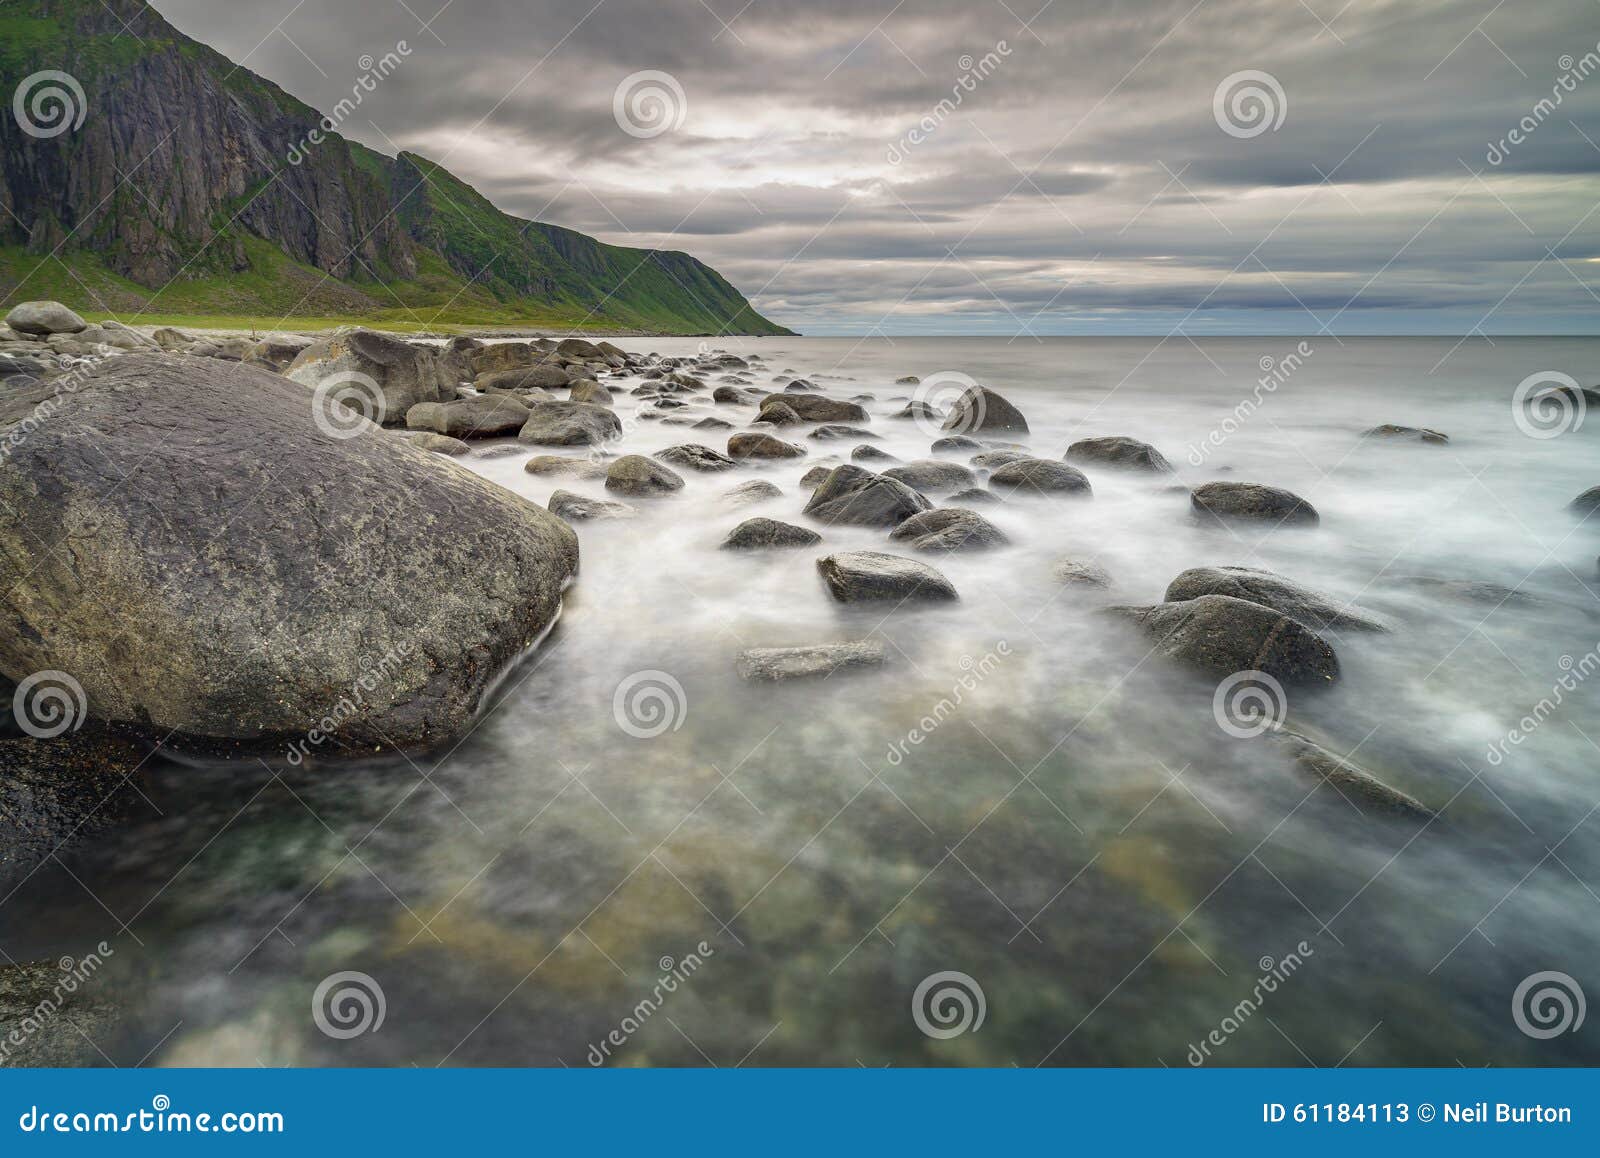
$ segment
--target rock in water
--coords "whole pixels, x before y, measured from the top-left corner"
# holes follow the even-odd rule
[[[1289,491],[1259,484],[1236,482],[1210,482],[1191,490],[1191,504],[1196,513],[1223,519],[1261,520],[1291,525],[1313,525],[1321,521],[1318,513],[1310,503]]]
[[[1064,456],[1067,460],[1156,473],[1174,473],[1171,464],[1150,444],[1129,437],[1113,436],[1081,440],[1070,445]]]
[[[611,392],[607,387],[591,379],[580,379],[572,382],[568,400],[574,402],[580,402],[610,407],[614,404]]]
[[[752,480],[734,487],[719,496],[719,501],[732,506],[743,506],[782,497],[783,493],[775,484],[765,480]]]
[[[1033,457],[1025,452],[1011,450],[990,450],[974,455],[969,461],[971,466],[982,469],[992,470],[1018,461],[1029,460]]]
[[[511,395],[481,395],[476,397],[443,403],[421,403],[411,408],[405,415],[405,424],[409,430],[430,431],[460,439],[492,437],[515,433],[522,429],[529,417],[529,408]]]
[[[83,331],[89,326],[83,318],[61,303],[53,301],[32,301],[18,304],[10,310],[5,319],[5,324],[18,333],[43,337],[54,334],[71,334]]]
[[[366,380],[375,383],[382,396],[382,421],[388,425],[403,425],[410,407],[422,402],[447,402],[455,399],[456,380],[435,352],[368,330],[357,329],[337,334],[315,343],[300,352],[284,373],[288,378],[314,388],[326,384],[331,387],[347,382],[356,391],[367,391]],[[363,402],[362,413],[374,418],[374,411]]]
[[[1600,510],[1600,485],[1589,489],[1582,493],[1569,504],[1569,510],[1586,517]]]
[[[535,455],[524,464],[524,469],[528,474],[570,476],[582,479],[603,479],[608,473],[607,464],[589,459],[558,455]]]
[[[959,597],[950,581],[938,571],[925,563],[886,553],[871,551],[840,553],[819,558],[817,566],[834,599],[846,603],[868,601],[956,601]]]
[[[870,421],[870,415],[863,407],[855,403],[832,399],[819,395],[786,393],[782,395],[769,395],[761,404],[759,417],[763,420],[773,421],[769,413],[778,407],[786,407],[794,412],[802,421],[834,424],[864,422]]]
[[[929,551],[982,550],[1007,545],[1009,540],[1001,530],[976,512],[958,508],[940,508],[919,513],[908,518],[891,532],[889,538],[893,541],[905,542],[915,550]]]
[[[734,460],[708,447],[697,444],[681,444],[657,452],[654,457],[673,466],[704,472],[718,472],[733,469],[738,465]]]
[[[914,489],[897,480],[878,475],[852,464],[844,464],[835,468],[815,491],[803,512],[829,524],[873,526],[895,526],[911,516],[931,508],[931,503]]]
[[[552,401],[535,403],[529,409],[528,420],[517,436],[520,442],[537,445],[597,445],[622,435],[621,420],[609,408],[582,402]]]
[[[896,479],[917,490],[925,492],[955,491],[973,487],[977,480],[969,469],[957,463],[939,460],[926,459],[914,461],[882,471],[882,477]]]
[[[886,649],[882,642],[870,639],[856,642],[774,648],[752,648],[741,651],[737,658],[737,671],[746,680],[780,681],[797,678],[828,676],[840,671],[882,666],[886,659]]]
[[[727,445],[728,453],[733,459],[759,458],[780,459],[803,457],[807,452],[801,447],[783,441],[765,433],[742,433],[730,437]]]
[[[572,376],[564,369],[551,365],[534,365],[512,369],[492,371],[481,374],[473,381],[473,385],[481,391],[488,393],[514,393],[535,390],[550,390],[568,386],[572,381]],[[572,401],[584,401],[587,399],[577,398]]]
[[[1317,630],[1336,629],[1387,631],[1389,627],[1378,618],[1360,611],[1269,571],[1239,567],[1202,567],[1184,571],[1171,582],[1164,597],[1167,602],[1179,602],[1207,595],[1225,595],[1247,600],[1275,610]]]
[[[1349,800],[1369,811],[1411,820],[1425,820],[1433,818],[1437,813],[1413,797],[1385,783],[1371,773],[1302,735],[1287,729],[1273,732],[1274,738],[1287,747],[1301,768],[1325,780]]]
[[[1077,586],[1107,589],[1113,585],[1113,580],[1108,570],[1094,560],[1061,559],[1052,567],[1052,577],[1065,586]]]
[[[551,496],[547,505],[551,512],[568,523],[600,519],[627,518],[636,514],[636,509],[624,503],[590,498],[567,491],[558,489]]]
[[[1340,668],[1333,648],[1311,629],[1287,616],[1253,602],[1224,595],[1205,595],[1193,600],[1142,607],[1110,607],[1106,611],[1138,622],[1155,641],[1154,651],[1220,678],[1244,671],[1261,671],[1287,685],[1311,685],[1336,681]]]
[[[612,463],[607,472],[605,486],[607,490],[629,495],[639,496],[670,493],[681,490],[686,486],[683,478],[665,466],[643,455],[626,455]]]
[[[852,448],[850,452],[850,462],[899,462],[900,460],[885,450],[880,450],[876,447],[863,445]]]
[[[721,544],[721,549],[736,550],[753,550],[810,546],[821,542],[821,536],[812,530],[771,519],[758,517],[746,520],[733,529]]]
[[[423,450],[456,457],[470,453],[472,449],[470,444],[460,439],[426,431],[406,431],[398,433],[397,437]]]
[[[1021,458],[1001,466],[992,473],[989,480],[991,488],[1007,495],[1093,495],[1089,480],[1078,469],[1065,464],[1043,459]]]
[[[999,431],[1028,434],[1029,429],[1026,419],[1018,409],[1001,395],[987,387],[975,385],[966,390],[956,402],[943,424],[943,430],[966,434],[982,431]]]
[[[1427,444],[1443,445],[1449,443],[1448,436],[1436,430],[1391,424],[1384,424],[1372,428],[1364,432],[1363,437],[1399,441],[1421,442]]]
[[[339,438],[314,418],[312,390],[267,372],[237,364],[128,353],[91,370],[75,393],[59,399],[58,419],[42,425],[15,449],[0,484],[0,670],[14,678],[49,669],[68,673],[82,686],[91,715],[132,725],[145,733],[277,747],[314,729],[329,736],[312,754],[445,741],[468,727],[487,688],[540,638],[558,614],[562,590],[576,572],[579,548],[573,531],[547,512],[437,455],[426,455],[369,426]],[[51,392],[34,386],[0,399],[0,437]]]

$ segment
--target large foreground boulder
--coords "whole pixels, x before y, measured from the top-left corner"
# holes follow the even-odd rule
[[[40,337],[56,334],[72,334],[84,331],[88,324],[82,317],[61,303],[53,301],[34,301],[21,303],[13,307],[5,316],[5,324],[18,333]]]
[[[387,425],[402,426],[411,407],[424,402],[445,402],[456,398],[456,378],[436,351],[413,345],[390,336],[368,330],[358,329],[339,333],[311,345],[299,353],[284,373],[289,378],[306,386],[332,388],[342,385],[369,392],[373,383],[382,396],[381,421]],[[360,408],[367,417],[379,419],[378,410],[363,401]]]
[[[833,469],[827,478],[818,486],[804,509],[804,513],[829,524],[894,527],[918,512],[929,510],[932,504],[916,490],[902,482],[876,474],[853,464],[843,464]]]
[[[1029,429],[1026,419],[1018,409],[1001,395],[987,387],[975,385],[966,390],[952,407],[943,424],[944,430],[967,434],[983,431],[1028,433]]]
[[[1314,685],[1338,680],[1339,664],[1333,648],[1310,628],[1278,612],[1255,603],[1225,595],[1206,595],[1193,600],[1142,607],[1114,607],[1106,611],[1136,621],[1154,641],[1153,650],[1169,658],[1221,678],[1243,671],[1261,671],[1287,685]]]
[[[368,424],[334,430],[314,410],[311,389],[242,364],[129,354],[97,366],[18,447],[0,476],[0,673],[17,680],[44,671],[66,673],[81,687],[90,716],[131,724],[147,735],[283,750],[292,741],[303,756],[423,745],[457,736],[470,724],[486,691],[551,626],[578,561],[577,536],[554,516],[440,456],[423,452]],[[0,397],[0,440],[51,393],[40,385]]]

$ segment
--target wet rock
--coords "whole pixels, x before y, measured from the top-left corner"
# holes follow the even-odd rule
[[[820,464],[811,468],[803,474],[798,484],[801,488],[813,490],[824,482],[832,472],[834,466],[830,464]]]
[[[977,468],[991,470],[1020,461],[1033,459],[1027,452],[1011,450],[988,450],[973,456],[969,461],[970,465]]]
[[[785,442],[765,433],[742,433],[730,437],[727,448],[730,456],[735,459],[761,458],[766,459],[782,459],[802,457],[806,454],[804,448]]]
[[[1056,581],[1066,586],[1075,586],[1108,589],[1113,585],[1113,580],[1108,570],[1096,561],[1090,560],[1065,558],[1057,561],[1052,568],[1051,574]]]
[[[813,494],[803,512],[825,523],[837,525],[896,526],[913,515],[931,508],[929,501],[914,489],[897,480],[878,475],[852,464],[844,464],[835,468]]]
[[[613,403],[612,393],[608,388],[591,379],[579,379],[572,383],[568,401],[593,404],[610,407]]]
[[[894,414],[893,418],[915,420],[930,423],[942,424],[945,417],[944,413],[929,403],[919,400],[913,399],[906,404],[903,409]]]
[[[733,428],[733,424],[719,418],[709,416],[700,419],[692,423],[692,428],[696,429],[717,430],[727,430]]]
[[[0,876],[9,875],[10,870],[29,869],[64,845],[82,843],[146,806],[136,796],[142,782],[134,778],[145,761],[143,748],[91,721],[54,739],[20,737],[0,739]],[[14,687],[2,680],[6,694],[4,708],[9,721]]]
[[[470,726],[485,691],[549,628],[577,566],[578,546],[572,530],[542,509],[438,456],[422,454],[369,425],[343,437],[322,428],[306,387],[250,366],[130,352],[90,369],[72,395],[58,398],[58,419],[32,432],[0,473],[0,671],[68,671],[82,687],[93,717],[126,723],[147,734],[281,750],[279,744],[321,725],[341,696],[381,662],[383,678],[364,690],[356,710],[340,716],[324,749],[412,747],[448,740]],[[0,395],[0,438],[49,393],[43,385]]]
[[[608,468],[606,464],[591,459],[557,455],[535,455],[524,464],[524,469],[528,474],[568,476],[583,479],[605,478]]]
[[[1070,445],[1064,456],[1067,461],[1098,464],[1103,466],[1155,473],[1174,473],[1172,465],[1150,444],[1128,437],[1112,436],[1080,440]]]
[[[886,650],[882,641],[864,640],[854,642],[775,648],[752,648],[741,651],[737,658],[737,672],[743,679],[778,682],[791,679],[827,676],[844,671],[880,667],[886,662]]]
[[[774,484],[765,480],[751,480],[730,489],[719,496],[719,501],[735,506],[742,506],[783,497],[783,492]]]
[[[962,465],[946,461],[929,459],[916,461],[882,471],[883,477],[895,479],[917,490],[927,492],[954,491],[973,487],[977,481],[972,472]]]
[[[752,518],[741,523],[730,532],[720,546],[726,550],[754,550],[811,546],[821,542],[821,536],[814,531],[768,518]]]
[[[1333,648],[1312,629],[1287,616],[1256,603],[1223,595],[1205,595],[1193,600],[1149,606],[1108,608],[1107,612],[1136,621],[1155,642],[1154,650],[1170,659],[1221,678],[1242,671],[1261,671],[1290,687],[1323,684],[1339,679],[1339,664]]]
[[[906,375],[895,379],[895,384],[900,385],[916,385],[920,384],[921,380],[917,375]]]
[[[796,410],[782,402],[775,402],[768,405],[764,405],[759,414],[758,421],[775,426],[800,425],[804,422]]]
[[[745,389],[732,385],[720,385],[713,390],[712,395],[713,402],[736,405],[755,405],[761,402],[762,396]]]
[[[573,337],[560,341],[555,348],[555,353],[564,359],[576,360],[585,362],[606,360],[607,355],[598,345],[587,340]]]
[[[914,515],[902,522],[890,533],[889,538],[920,551],[939,552],[985,550],[1009,544],[1010,540],[999,528],[974,511],[958,508],[937,508]]]
[[[597,445],[622,435],[621,422],[613,412],[605,407],[579,402],[556,401],[536,403],[530,407],[528,419],[517,436],[520,442],[536,445]]]
[[[412,444],[422,450],[454,457],[469,453],[471,449],[470,445],[461,439],[427,431],[411,430],[397,433],[397,437]]]
[[[479,374],[472,383],[480,391],[492,393],[516,393],[533,390],[551,390],[568,386],[573,380],[570,374],[559,366],[541,364]]]
[[[879,436],[867,430],[846,425],[834,424],[824,424],[813,429],[808,436],[813,439],[828,441],[833,440],[876,440]]]
[[[677,467],[702,472],[718,472],[734,469],[737,464],[735,460],[707,447],[697,444],[683,444],[666,448],[656,453],[653,457]]]
[[[853,448],[850,455],[852,461],[861,462],[881,462],[896,463],[901,461],[897,456],[870,445],[860,445]]]
[[[1326,781],[1347,799],[1368,812],[1410,820],[1429,820],[1437,814],[1415,798],[1385,783],[1373,774],[1299,733],[1280,728],[1270,735],[1287,749],[1300,768]]]
[[[7,1027],[7,1049],[0,1056],[0,1067],[18,1066],[66,1068],[100,1067],[106,1063],[98,1042],[111,1040],[123,1016],[96,976],[114,948],[102,941],[106,955],[93,951],[94,964],[89,966],[90,954],[85,954],[67,971],[57,959],[0,964],[0,1026]]]
[[[1269,571],[1240,567],[1202,567],[1187,570],[1178,575],[1169,586],[1164,597],[1167,602],[1179,602],[1207,595],[1225,595],[1254,602],[1288,616],[1315,630],[1338,629],[1369,631],[1388,631],[1388,626],[1377,617],[1338,602],[1320,593]]]
[[[764,420],[772,421],[768,411],[778,407],[786,407],[794,412],[802,421],[822,423],[853,423],[870,421],[870,416],[864,408],[856,403],[810,394],[786,394],[769,396],[761,404],[759,416]]]
[[[1259,520],[1288,525],[1315,525],[1320,521],[1318,513],[1310,503],[1289,491],[1259,484],[1235,482],[1210,482],[1191,490],[1191,506],[1197,514],[1223,519]]]
[[[1006,464],[993,471],[988,481],[991,488],[1005,495],[1023,494],[1042,495],[1077,495],[1088,497],[1093,493],[1088,480],[1079,470],[1066,464],[1042,459],[1022,458]]]
[[[568,523],[601,519],[628,518],[637,514],[636,509],[624,503],[590,498],[564,490],[557,490],[551,496],[547,505],[551,512]]]
[[[405,421],[408,429],[432,432],[460,439],[492,437],[516,433],[524,427],[530,416],[529,409],[511,395],[480,395],[474,398],[442,403],[419,403],[406,412]]]
[[[358,329],[339,333],[312,344],[302,351],[283,373],[290,379],[315,389],[326,384],[328,388],[370,380],[382,393],[382,419],[385,425],[403,425],[410,408],[424,402],[450,402],[455,396],[456,382],[436,353],[370,330]]]
[[[983,444],[976,440],[964,435],[957,435],[939,439],[933,442],[930,448],[931,453],[938,454],[956,454],[983,450]]]
[[[1398,441],[1416,442],[1439,445],[1448,444],[1449,440],[1448,436],[1436,430],[1391,424],[1384,424],[1372,428],[1364,432],[1362,437]]]
[[[264,338],[253,345],[243,361],[247,364],[270,370],[275,373],[283,373],[304,350],[312,344],[308,338]],[[121,348],[139,348],[136,342],[133,346],[123,344]]]
[[[1016,407],[998,393],[984,386],[973,386],[963,393],[953,406],[943,425],[943,430],[969,434],[981,431],[996,431],[1028,433],[1029,429],[1026,419]]]
[[[947,578],[928,564],[895,555],[873,551],[840,552],[817,560],[819,572],[833,597],[840,602],[888,601],[901,602],[921,601],[932,602],[955,601],[960,597]]]
[[[1571,502],[1568,509],[1579,515],[1586,517],[1600,510],[1600,486],[1596,486],[1585,491]]]
[[[605,485],[607,490],[633,496],[644,496],[670,493],[682,490],[685,485],[683,478],[667,467],[647,457],[635,454],[624,456],[611,463],[607,471]]]
[[[947,501],[955,506],[990,505],[1000,504],[1004,501],[992,492],[980,487],[972,487],[954,493],[949,496]]]
[[[5,317],[5,324],[19,334],[45,336],[56,334],[74,334],[85,330],[88,324],[83,318],[61,303],[47,300],[20,303],[12,308]]]

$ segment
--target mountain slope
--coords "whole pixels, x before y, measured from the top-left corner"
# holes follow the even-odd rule
[[[7,96],[44,69],[67,73],[83,92],[84,119],[78,128],[41,136],[10,115],[0,116],[0,302],[43,296],[66,281],[65,300],[107,311],[246,313],[293,316],[346,314],[468,321],[534,322],[679,333],[782,333],[715,271],[684,253],[608,246],[580,233],[512,217],[436,164],[409,152],[393,159],[331,133],[307,145],[322,115],[274,85],[176,30],[140,0],[14,0],[0,9],[0,78]],[[37,100],[62,81],[41,80],[28,91]],[[47,130],[54,127],[48,102],[32,115]]]

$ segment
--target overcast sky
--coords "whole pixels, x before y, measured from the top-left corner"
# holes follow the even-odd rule
[[[364,63],[406,41],[411,53],[341,130],[387,153],[410,148],[440,162],[509,211],[632,245],[686,250],[718,268],[768,315],[807,333],[1318,332],[1600,332],[1600,0],[740,0],[155,0],[172,23],[325,111],[350,92]],[[670,107],[615,105],[619,84],[647,70]]]

